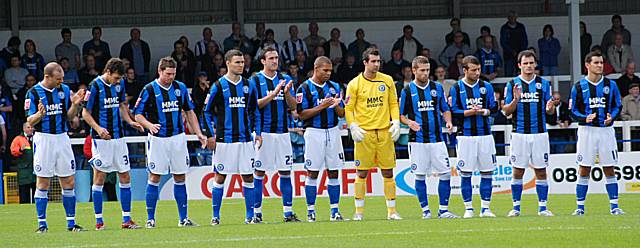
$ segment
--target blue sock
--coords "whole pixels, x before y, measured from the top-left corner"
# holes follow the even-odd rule
[[[150,181],[149,180],[147,185],[146,192],[146,206],[148,216],[147,220],[155,220],[155,212],[158,199],[159,192],[159,188],[157,183],[154,183]]]
[[[512,180],[511,187],[512,194],[513,210],[519,211],[521,210],[520,205],[522,195],[523,187],[523,179],[517,179],[513,178]]]
[[[451,190],[450,179],[450,174],[445,175],[447,176],[442,175],[440,176],[439,185],[438,183],[439,207],[439,213],[443,213],[448,211],[448,205],[450,197]]]
[[[417,195],[419,202],[421,208],[423,212],[425,212],[429,210],[428,205],[428,200],[427,187],[425,179],[426,179],[424,175],[416,175],[415,184],[416,195]]]
[[[547,181],[548,180],[536,180],[536,191],[538,196],[539,204],[539,212],[546,211],[547,209],[548,192],[549,188]]]
[[[48,192],[47,190],[43,190],[37,189],[34,197],[37,213],[38,225],[41,226],[47,227],[46,217],[46,213],[48,201]]]
[[[292,207],[292,203],[293,193],[290,175],[280,175],[280,178],[279,185],[282,196],[283,207],[284,211],[284,216],[287,217],[291,216],[293,214]]]
[[[125,184],[120,182],[119,186],[120,192],[120,200],[122,211],[123,223],[129,222],[131,219],[130,215],[131,209],[132,198],[131,197],[131,187],[130,183]]]
[[[254,190],[253,188],[254,196],[254,210],[256,214],[260,214],[261,216],[262,211],[261,206],[262,208],[263,190],[263,181],[264,177],[262,176],[258,176],[254,175]]]
[[[216,218],[220,219],[220,212],[222,201],[224,190],[224,184],[218,184],[214,182],[212,190],[212,199],[213,217]]]
[[[103,219],[102,215],[103,209],[103,185],[94,185],[96,184],[92,185],[92,194],[94,209],[96,221],[96,223],[101,224],[103,223]]]
[[[474,208],[471,206],[472,198],[472,192],[471,177],[471,173],[461,173],[461,187],[460,185],[461,193],[462,197],[465,204],[465,208],[468,210],[472,210]]]
[[[607,191],[610,203],[610,208],[613,209],[618,208],[618,187],[617,178],[614,176],[610,177],[606,177],[606,191]]]
[[[485,212],[484,211],[489,208],[489,204],[491,200],[492,192],[492,175],[481,175],[480,188],[480,192],[482,203],[481,205],[482,207],[481,211]]]
[[[576,195],[577,205],[578,209],[584,210],[585,209],[584,205],[586,198],[586,197],[588,190],[589,177],[584,177],[580,176],[577,183],[576,190]]]
[[[62,196],[63,207],[64,207],[66,215],[67,223],[67,228],[71,228],[76,225],[75,224],[75,217],[76,199],[74,189],[63,189]]]
[[[305,193],[308,212],[308,214],[314,213],[315,211],[315,204],[317,193],[317,185],[316,187],[317,181],[318,180],[307,177],[305,184]]]
[[[243,192],[245,200],[246,214],[246,219],[249,219],[254,217],[254,200],[255,196],[254,187],[255,187],[253,182],[249,183],[245,182],[242,183],[243,187]]]
[[[339,212],[340,189],[340,184],[338,179],[337,178],[333,179],[330,178],[328,181],[328,192],[330,200],[331,216],[332,216]]]
[[[176,201],[179,214],[180,221],[182,221],[188,218],[188,199],[185,182],[175,182],[174,187],[174,197]]]

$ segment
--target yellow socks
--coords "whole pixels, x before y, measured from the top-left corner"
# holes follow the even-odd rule
[[[396,197],[396,184],[394,178],[383,178],[384,186],[384,193],[386,201],[387,208],[388,210],[388,214],[391,214],[396,212],[396,205],[395,201]],[[356,184],[357,186],[357,182],[356,180]]]
[[[356,176],[355,183],[355,196],[356,214],[363,214],[364,210],[364,201],[366,190],[366,180]]]

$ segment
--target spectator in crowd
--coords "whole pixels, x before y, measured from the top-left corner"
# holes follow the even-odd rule
[[[26,117],[24,109],[24,104],[27,91],[33,87],[38,81],[35,75],[30,74],[25,77],[25,83],[23,87],[15,94],[16,97],[15,104],[11,104],[18,110],[14,114],[15,119],[14,123],[16,124],[15,127],[19,127],[23,123],[26,121]]]
[[[450,89],[453,85],[457,83],[457,81],[455,80],[447,79],[446,70],[445,66],[439,65],[435,70],[435,76],[434,81],[435,81],[441,84],[443,88],[445,96],[448,98]]]
[[[603,69],[603,75],[608,75],[614,73],[614,69],[610,62],[608,60],[606,56],[602,58],[604,59]],[[594,45],[591,50],[592,52],[596,52],[603,55],[601,46],[597,45]],[[586,67],[583,66],[583,71],[586,72]]]
[[[38,80],[42,80],[44,76],[43,72],[45,63],[44,57],[40,54],[36,52],[36,46],[34,41],[30,39],[25,41],[24,46],[25,53],[21,56],[21,67],[25,68],[31,74],[35,75]]]
[[[12,102],[14,95],[12,95],[11,90],[7,87],[5,83],[0,80],[0,116],[5,124],[3,124],[3,128],[8,132],[2,135],[1,139],[6,140],[8,136],[13,136],[15,131],[17,131],[12,124],[13,110],[14,108]],[[9,157],[4,151],[0,151],[0,159],[7,161]],[[14,112],[25,112],[21,109]]]
[[[218,70],[218,78],[222,77],[226,75],[228,70],[226,66],[221,66],[223,67],[219,67]]]
[[[298,38],[299,31],[297,25],[290,25],[289,28],[289,32],[290,38],[282,43],[281,55],[285,64],[290,64],[294,59],[297,51],[302,51],[306,54],[308,54],[307,47],[305,43],[302,39]]]
[[[218,46],[212,42],[206,44],[207,48],[206,52],[196,59],[199,61],[197,62],[196,71],[204,72],[207,73],[207,78],[213,81],[218,80],[217,73],[217,69],[214,65],[214,59],[216,55],[222,53],[218,50]]]
[[[371,46],[371,43],[370,43],[364,39],[365,35],[364,31],[361,27],[356,30],[355,37],[356,35],[356,40],[355,40],[349,44],[348,49],[349,54],[353,55],[355,58],[357,64],[362,64],[362,60],[361,58],[364,51]]]
[[[464,52],[459,51],[455,56],[455,63],[451,63],[451,64],[448,68],[448,77],[449,79],[458,80],[462,77],[464,76],[463,69],[462,61],[465,56]]]
[[[454,39],[456,32],[461,32],[463,35],[463,43],[470,47],[471,46],[470,39],[467,33],[461,31],[461,20],[458,18],[452,18],[450,21],[451,32],[445,35],[445,42],[446,46],[449,46],[454,43]]]
[[[555,112],[550,115],[546,115],[546,123],[551,126],[558,127],[558,129],[549,130],[550,134],[549,137],[551,142],[563,142],[570,141],[572,134],[573,130],[565,130],[570,125],[572,121],[568,107],[569,106],[566,102],[562,100],[560,93],[556,91],[557,92],[553,92],[552,101],[555,108]],[[550,147],[552,153],[556,154],[559,153],[564,153],[566,150],[566,145],[562,144],[552,144]]]
[[[403,89],[407,86],[413,81],[413,77],[412,68],[411,66],[406,66],[401,69],[402,78],[400,80],[396,80],[395,85],[397,96],[401,96],[401,93]]]
[[[20,52],[19,48],[21,43],[21,41],[18,36],[13,36],[8,40],[7,45],[4,49],[0,50],[0,59],[2,59],[5,63],[5,65],[9,65],[13,56],[18,56],[16,57],[20,58]]]
[[[12,94],[16,94],[25,84],[25,79],[29,72],[24,68],[20,67],[20,57],[15,53],[10,59],[10,67],[4,71],[4,80],[7,85],[10,89]]]
[[[84,43],[82,50],[83,55],[85,56],[92,53],[95,57],[96,63],[96,68],[101,72],[106,63],[111,57],[109,45],[107,42],[101,40],[102,31],[101,27],[96,26],[92,28],[92,39]]]
[[[484,38],[488,36],[492,38],[493,45],[492,43],[492,49],[499,52],[499,46],[497,38],[493,35],[491,33],[491,29],[487,26],[482,26],[480,30],[481,35],[480,36],[476,38],[475,45],[476,43],[476,49],[478,50],[484,47]]]
[[[622,104],[621,119],[626,121],[629,120],[640,120],[640,84],[634,83],[629,87],[628,94],[622,100]]]
[[[403,55],[403,59],[407,61],[412,61],[414,57],[418,55],[418,53],[422,50],[423,46],[417,39],[413,37],[413,27],[410,25],[405,25],[403,28],[403,35],[397,39],[393,45],[392,50],[401,50]]]
[[[312,73],[313,69],[313,65],[316,58],[323,56],[326,56],[325,50],[323,46],[317,46],[314,52],[311,57],[307,59],[307,63],[306,68],[309,68],[308,73]]]
[[[348,84],[350,80],[356,77],[359,73],[363,71],[363,65],[356,63],[356,57],[352,54],[348,54],[345,62],[339,65],[336,72],[331,75],[333,77],[332,81],[338,82],[340,85],[345,86],[342,88],[346,89],[346,85]]]
[[[308,67],[307,61],[307,55],[302,52],[303,51],[298,51],[296,54],[295,60],[292,64],[298,65],[297,66],[298,74],[306,80],[307,77],[304,75],[306,75],[308,71],[312,71],[312,67]]]
[[[1,79],[5,76],[3,74],[7,67],[7,65],[2,58],[1,60],[0,58],[0,79]],[[0,80],[1,81],[3,80]]]
[[[32,203],[32,199],[36,189],[36,178],[33,172],[33,159],[32,138],[34,130],[32,126],[26,121],[23,125],[23,132],[14,138],[10,147],[11,154],[13,157],[13,164],[17,168],[20,204],[25,204]]]
[[[86,84],[88,85],[91,81],[95,79],[101,71],[97,67],[95,56],[91,54],[87,54],[84,58],[84,62],[85,66],[81,68],[78,72],[79,79],[82,84]]]
[[[622,23],[622,17],[616,14],[612,16],[611,21],[612,25],[611,29],[607,30],[603,36],[601,43],[602,51],[608,51],[609,47],[615,43],[616,35],[620,34],[623,38],[623,44],[630,45],[631,43],[631,33],[625,27]]]
[[[78,88],[80,81],[77,71],[71,69],[70,62],[69,64],[69,59],[65,57],[62,57],[58,62],[61,66],[63,68],[64,74],[64,79],[63,79],[65,84],[70,87],[71,90],[76,91],[78,90]]]
[[[131,110],[134,108],[136,101],[140,94],[145,84],[145,82],[137,80],[134,68],[128,68],[123,78],[125,83],[126,99],[129,105],[129,109]]]
[[[187,37],[185,36],[181,36],[178,40],[182,42],[184,44],[184,48],[185,52],[190,58],[194,58],[195,60],[195,54],[189,47],[189,41]]]
[[[614,82],[616,82],[622,97],[624,97],[628,94],[629,86],[633,84],[640,84],[640,79],[639,77],[635,75],[635,69],[636,67],[634,62],[632,62],[627,64],[626,69],[623,75]]]
[[[224,55],[221,53],[219,53],[215,55],[213,61],[213,65],[216,70],[216,73],[218,73],[218,76],[215,78],[219,78],[220,77],[220,73],[219,72],[221,68],[226,67],[224,63]],[[221,74],[224,75],[226,74]]]
[[[72,34],[71,30],[67,28],[64,28],[61,30],[62,42],[56,46],[55,51],[56,60],[59,61],[63,58],[67,58],[72,67],[71,70],[79,70],[81,66],[81,59],[80,50],[78,46],[72,43],[71,38],[72,40]]]
[[[244,67],[242,76],[246,79],[250,78],[254,73],[260,70],[262,65],[260,65],[257,63],[252,63],[254,62],[253,57],[249,54],[244,53],[246,54],[243,54],[244,62]]]
[[[254,52],[251,54],[254,58],[256,55],[258,50],[261,46],[263,42],[266,38],[266,27],[264,22],[257,22],[255,25],[255,32],[256,32],[255,36],[251,38],[251,42],[254,49]]]
[[[294,88],[297,89],[300,84],[305,81],[306,81],[306,77],[305,74],[301,74],[299,70],[299,68],[297,64],[290,64],[288,67],[288,72],[287,74],[291,77],[293,82],[294,82]]]
[[[548,75],[553,76],[558,75],[558,56],[560,52],[561,48],[559,40],[554,37],[553,38],[554,32],[553,28],[550,24],[546,24],[543,29],[543,37],[538,40],[538,44],[540,61],[542,68],[543,75]]]
[[[317,47],[321,47],[326,41],[326,39],[318,34],[319,30],[319,25],[315,22],[309,22],[308,27],[309,34],[308,36],[304,38],[305,43],[308,49],[310,55],[315,52]]]
[[[523,50],[527,49],[528,45],[528,40],[526,30],[524,25],[517,21],[517,13],[511,11],[508,17],[508,21],[501,27],[500,36],[500,42],[503,52],[504,65],[505,69],[504,70],[505,76],[510,77],[516,75],[516,61],[518,53]]]
[[[151,54],[150,49],[148,43],[141,39],[141,31],[137,28],[132,28],[130,31],[130,40],[125,43],[121,46],[120,53],[120,59],[126,59],[131,62],[131,66],[134,70],[136,78],[143,82],[147,81],[149,78],[149,70]]]
[[[216,48],[218,51],[222,50],[222,49],[218,43],[213,38],[212,40],[213,34],[213,30],[209,27],[204,27],[202,31],[203,39],[197,42],[196,43],[194,49],[194,55],[196,58],[201,56],[205,54],[207,52],[208,46],[209,43],[213,43]]]
[[[174,50],[171,55],[171,56],[177,63],[176,73],[175,80],[185,83],[186,86],[190,88],[193,86],[193,78],[195,66],[195,62],[193,58],[186,53],[185,47],[186,47],[182,41],[178,40],[179,41],[174,42]]]
[[[428,59],[430,68],[430,76],[429,74],[430,79],[434,79],[435,77],[435,72],[438,65],[437,61],[431,57],[431,50],[428,48],[425,47],[421,50],[420,55],[425,57]]]
[[[288,130],[289,130],[294,158],[294,162],[299,163],[304,162],[304,147],[305,143],[304,136],[304,121],[298,117],[297,111],[291,111],[290,119],[291,119]]]
[[[615,72],[619,73],[623,73],[626,68],[628,63],[633,61],[633,52],[630,46],[623,43],[623,34],[615,34],[615,40],[614,44],[610,46],[607,52],[607,58],[613,67]]]
[[[332,28],[330,35],[330,40],[326,41],[323,46],[326,54],[332,61],[334,68],[338,66],[346,57],[347,53],[347,49],[344,43],[340,39],[340,30],[337,28]]]
[[[492,36],[488,35],[484,37],[484,42],[483,47],[478,50],[475,55],[479,59],[481,66],[481,78],[486,81],[493,81],[499,74],[502,70],[502,60],[499,53],[493,49],[494,41]]]
[[[504,114],[502,110],[505,104],[505,98],[503,94],[504,90],[500,89],[496,89],[494,92],[494,98],[496,102],[498,107],[498,111],[495,113],[491,114],[491,119],[493,124],[496,125],[503,125],[508,124],[508,120],[506,116]],[[501,140],[505,140],[503,135]]]
[[[275,50],[280,52],[281,50],[282,52],[281,47],[275,40],[274,31],[271,29],[267,29],[265,32],[265,39],[263,39],[261,43],[258,45],[256,54],[260,54],[263,50],[270,47],[275,49]]]
[[[224,50],[226,52],[232,49],[237,49],[241,51],[245,54],[250,53],[253,51],[251,40],[245,36],[242,32],[240,24],[241,23],[235,22],[232,25],[232,32],[230,36],[226,38],[223,42]]]
[[[198,73],[196,78],[196,82],[191,93],[191,97],[193,101],[195,107],[193,110],[198,119],[199,123],[201,127],[205,125],[205,120],[203,115],[203,111],[206,101],[205,101],[211,85],[211,82],[207,79],[208,73],[202,71]],[[211,151],[198,145],[195,149],[197,154],[197,161],[200,166],[208,165],[212,165],[212,156]],[[216,134],[207,134],[212,136]],[[202,130],[206,132],[205,128]]]
[[[388,75],[392,77],[395,81],[402,79],[402,68],[405,67],[411,67],[411,63],[403,59],[403,53],[401,49],[394,49],[392,52],[392,60],[385,64],[383,68],[383,72]]]
[[[470,47],[463,43],[464,36],[462,32],[459,31],[455,33],[453,39],[454,39],[453,43],[445,48],[440,55],[439,58],[440,63],[448,67],[455,59],[457,53],[462,52],[465,56],[473,53]]]
[[[579,61],[584,61],[586,54],[590,52],[590,50],[592,43],[592,38],[591,34],[587,32],[586,24],[582,21],[580,23],[580,42],[581,56],[581,60]]]

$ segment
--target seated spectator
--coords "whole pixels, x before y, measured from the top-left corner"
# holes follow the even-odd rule
[[[603,75],[608,75],[614,73],[614,69],[612,65],[609,62],[606,56],[602,59],[604,59],[603,71]],[[597,45],[594,45],[591,50],[592,52],[596,52],[602,54],[602,50],[601,46]],[[583,66],[583,73],[586,74],[586,67]]]
[[[194,111],[198,119],[200,127],[206,126],[204,118],[203,113],[204,106],[206,102],[205,100],[210,88],[211,84],[207,77],[207,72],[200,72],[197,76],[196,81],[197,81],[193,88],[191,93],[191,97],[195,106]],[[212,164],[212,156],[211,151],[205,149],[198,146],[195,150],[200,155],[197,158],[198,164],[202,166]],[[204,128],[203,131],[207,131]]]
[[[294,88],[297,89],[300,84],[305,81],[306,81],[307,77],[303,75],[305,74],[300,74],[297,64],[290,64],[288,67],[288,69],[287,74],[291,77],[293,82],[294,82]]]
[[[309,53],[308,52],[307,47],[305,43],[302,39],[298,38],[298,27],[295,25],[290,25],[289,30],[290,38],[282,43],[282,47],[280,51],[280,56],[285,64],[290,64],[295,58],[297,51],[303,51],[305,55]]]
[[[244,66],[243,75],[242,73],[243,78],[247,79],[253,76],[254,74],[262,69],[262,65],[259,63],[252,63],[254,62],[253,57],[249,54],[245,53],[244,55],[243,53],[244,61]]]
[[[16,126],[17,127],[21,125],[26,121],[25,111],[19,111],[24,109],[24,104],[27,91],[36,84],[39,83],[38,82],[35,76],[30,74],[25,77],[25,85],[15,94],[16,98],[14,105],[17,111],[14,114]]]
[[[29,39],[25,41],[24,47],[25,51],[21,58],[21,67],[25,68],[30,74],[35,75],[38,80],[42,80],[44,76],[43,72],[45,63],[44,57],[40,54],[36,52],[36,46],[33,40]]]
[[[383,73],[384,73],[390,76],[394,79],[394,81],[400,80],[403,78],[402,73],[402,68],[407,67],[411,67],[411,63],[403,59],[403,54],[402,50],[398,49],[396,49],[392,51],[392,60],[385,64],[383,68]]]
[[[402,96],[401,95],[402,90],[410,84],[413,80],[413,76],[412,67],[410,66],[406,66],[402,68],[402,77],[401,79],[396,81],[395,84],[396,92],[398,97]]]
[[[548,75],[553,76],[558,75],[558,56],[561,49],[559,41],[554,36],[553,38],[554,32],[552,25],[546,24],[543,29],[543,37],[538,40],[538,44],[540,60],[540,64],[542,68],[543,75]]]
[[[612,25],[611,29],[606,31],[602,38],[601,45],[603,51],[608,51],[609,47],[615,43],[615,35],[621,34],[623,38],[623,44],[630,45],[631,39],[631,33],[625,27],[622,23],[622,17],[616,14],[612,16],[611,21]]]
[[[623,73],[626,68],[628,63],[633,61],[633,52],[630,46],[623,43],[623,38],[622,34],[617,34],[615,37],[615,41],[613,45],[610,46],[607,52],[607,58],[610,63],[613,67],[615,72],[619,73]]]
[[[177,63],[176,73],[175,80],[182,82],[190,89],[193,85],[193,78],[195,67],[195,62],[194,58],[187,53],[185,49],[186,47],[183,41],[179,40],[174,43],[174,50],[171,55],[171,56]]]
[[[18,56],[16,57],[20,58],[20,50],[19,50],[21,42],[19,37],[15,36],[13,36],[8,40],[7,45],[4,49],[0,50],[0,58],[4,61],[6,65],[9,65],[13,56]]]
[[[341,63],[346,59],[347,49],[344,43],[340,39],[340,30],[337,28],[333,28],[331,31],[331,37],[328,41],[324,43],[324,49],[326,53],[333,63],[334,68]]]
[[[128,68],[126,71],[126,75],[124,75],[126,95],[127,102],[129,103],[129,109],[133,110],[134,107],[138,97],[139,97],[141,91],[146,83],[141,81],[138,81],[135,74],[135,69],[133,68]]]
[[[295,163],[300,163],[304,161],[304,146],[305,142],[304,137],[304,121],[300,119],[296,111],[291,111],[290,119],[291,119],[288,130],[289,130],[292,145],[294,160]]]
[[[24,68],[20,67],[20,58],[17,54],[10,57],[10,67],[4,71],[4,80],[11,90],[12,94],[16,94],[18,90],[20,90],[25,84],[25,79],[29,72]]]
[[[480,36],[476,38],[475,45],[476,43],[476,49],[478,50],[484,47],[484,38],[488,36],[492,38],[493,43],[492,45],[492,49],[499,52],[499,46],[498,41],[495,36],[491,34],[491,29],[487,26],[482,26],[480,30],[481,34]]]
[[[348,49],[349,54],[353,55],[357,64],[362,64],[362,60],[361,58],[362,54],[365,50],[371,46],[371,43],[370,43],[364,39],[365,35],[364,31],[361,27],[356,30],[355,37],[356,35],[356,40],[355,40],[349,44]]]
[[[267,29],[265,32],[265,38],[259,45],[257,49],[257,53],[255,54],[261,54],[262,50],[263,50],[270,47],[276,49],[279,53],[282,52],[281,47],[275,40],[274,31],[271,29]]]
[[[467,33],[461,31],[461,20],[458,18],[452,18],[450,21],[451,32],[445,35],[445,44],[448,46],[454,43],[454,39],[456,31],[457,32],[461,32],[463,35],[463,43],[470,47],[471,46],[470,39]]]
[[[332,73],[333,81],[337,82],[342,85],[343,85],[346,90],[346,85],[361,72],[364,70],[362,64],[357,64],[355,56],[351,54],[348,54],[345,63],[340,64],[337,69],[336,73]]]
[[[71,38],[72,40],[72,34],[71,30],[67,28],[63,28],[61,31],[62,42],[56,46],[55,51],[56,60],[59,61],[65,57],[70,60],[71,70],[79,70],[81,66],[81,59],[80,50],[78,46],[72,43]]]
[[[590,51],[592,43],[592,38],[591,34],[587,32],[586,25],[585,23],[581,21],[580,24],[580,42],[581,56],[581,60],[579,61],[584,61],[585,57]]]
[[[266,38],[266,26],[264,22],[257,22],[255,25],[255,36],[251,38],[251,42],[254,49],[253,53],[252,51],[252,56],[254,56],[254,57],[258,54],[257,51],[260,47],[260,46]]]
[[[130,40],[123,44],[120,49],[120,57],[125,63],[125,59],[129,61],[131,67],[135,69],[135,77],[139,80],[143,82],[147,82],[149,75],[149,67],[150,63],[151,53],[149,46],[147,42],[141,39],[141,33],[140,29],[136,28],[132,28],[130,31]]]
[[[465,56],[463,52],[458,52],[455,56],[455,63],[453,63],[449,66],[448,71],[448,77],[449,79],[458,80],[464,76],[463,69],[462,61]]]
[[[309,34],[308,36],[304,38],[305,43],[307,46],[309,51],[309,55],[312,55],[315,51],[317,47],[323,46],[323,45],[326,41],[326,39],[318,34],[319,30],[319,25],[315,22],[309,22],[308,27]]]
[[[459,31],[454,34],[454,42],[446,47],[439,56],[439,60],[442,65],[449,67],[450,65],[455,59],[458,52],[462,52],[465,56],[473,53],[470,47],[462,42],[464,37],[462,32]]]
[[[64,73],[64,79],[63,79],[65,84],[70,87],[71,90],[76,91],[77,91],[79,86],[80,80],[77,71],[73,70],[70,68],[69,59],[65,57],[63,57],[58,62],[63,69]]]
[[[623,75],[614,82],[616,82],[620,92],[621,96],[622,97],[624,97],[628,94],[629,86],[633,84],[640,84],[640,79],[639,77],[635,75],[635,64],[636,63],[632,62],[627,64],[626,69]]]
[[[492,36],[484,36],[484,42],[483,47],[478,50],[475,55],[479,59],[481,66],[481,78],[486,81],[491,81],[495,79],[499,74],[502,70],[502,60],[499,53],[492,48],[494,43]]]
[[[196,58],[195,54],[189,47],[189,41],[187,37],[185,36],[181,36],[178,40],[182,42],[184,45],[184,49],[186,54],[190,57],[195,59]]]
[[[218,43],[212,38],[213,36],[213,31],[210,27],[207,27],[203,28],[202,33],[203,39],[197,42],[196,43],[194,49],[194,55],[196,58],[201,56],[208,52],[209,48],[209,44],[211,44],[212,43],[215,48],[216,51],[220,51],[222,49]],[[264,27],[264,23],[262,23],[262,27]],[[258,26],[258,24],[255,25]]]
[[[629,120],[640,120],[640,85],[635,83],[630,86],[629,90],[629,94],[622,99],[622,104],[621,119],[626,121]]]
[[[218,46],[213,42],[208,42],[210,43],[206,43],[206,50],[201,56],[197,58],[197,63],[196,70],[198,71],[207,73],[207,77],[213,79],[217,78],[216,73],[214,66],[213,60],[216,55],[222,53],[218,50]]]
[[[32,126],[26,121],[23,125],[23,132],[14,138],[10,146],[11,154],[13,157],[13,164],[17,167],[19,191],[20,204],[31,203],[36,189],[36,177],[33,173],[33,159],[32,138],[34,130]]]
[[[563,101],[559,92],[555,91],[552,97],[553,104],[555,108],[555,112],[550,115],[546,115],[546,123],[551,126],[556,126],[560,129],[555,129],[549,130],[550,134],[549,137],[551,142],[563,142],[570,141],[575,130],[569,130],[565,129],[571,124],[572,120],[570,116],[570,111],[569,111],[567,102]],[[562,144],[552,144],[550,147],[551,153],[555,154],[560,153],[564,153],[566,150],[566,145]]]
[[[431,50],[428,48],[423,48],[420,53],[420,55],[425,57],[429,60],[430,70],[430,74],[429,76],[431,80],[435,79],[435,72],[438,65],[437,61],[431,57]]]
[[[80,82],[87,85],[97,77],[100,72],[100,71],[97,67],[95,57],[91,54],[89,54],[85,56],[85,66],[78,71]]]

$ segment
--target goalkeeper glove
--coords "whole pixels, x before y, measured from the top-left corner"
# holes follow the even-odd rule
[[[365,137],[364,136],[367,132],[361,128],[359,127],[357,123],[352,123],[350,126],[350,130],[352,137],[355,142],[359,142],[363,141]]]
[[[392,124],[389,130],[390,134],[391,132],[391,136],[394,142],[397,141],[400,135],[400,124],[399,120],[395,120],[391,121]]]

